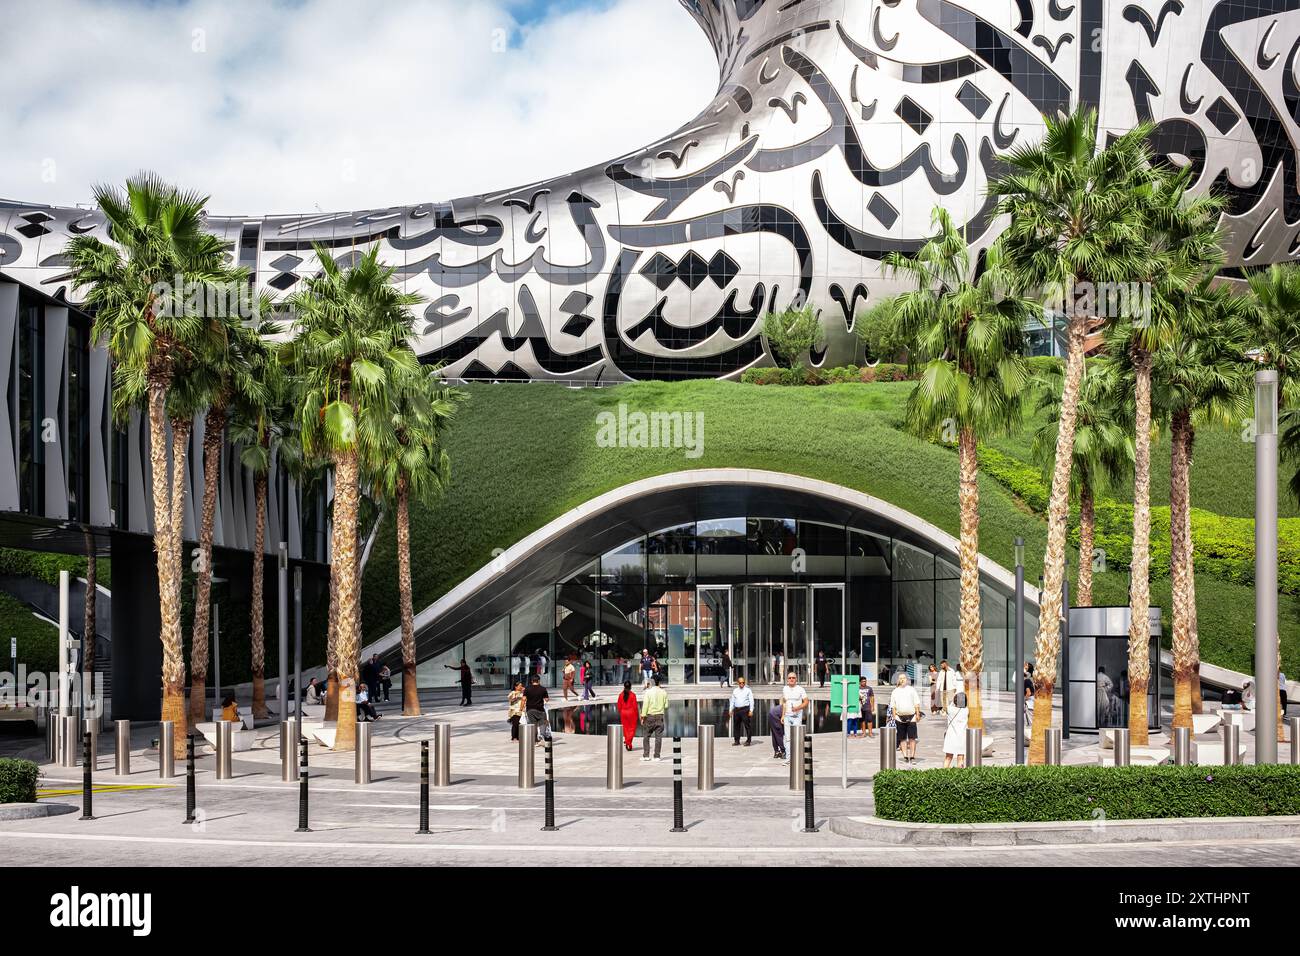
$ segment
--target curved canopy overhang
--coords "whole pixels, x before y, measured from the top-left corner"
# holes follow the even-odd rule
[[[932,524],[885,501],[844,486],[806,477],[773,471],[723,468],[679,471],[632,482],[589,500],[528,535],[415,615],[417,659],[427,659],[468,638],[600,556],[639,536],[685,523],[746,515],[837,523],[903,540],[945,554],[956,562],[958,540]],[[981,554],[979,560],[981,577],[1014,595],[1014,574]],[[401,638],[400,626],[364,648],[362,656],[397,654]],[[1038,606],[1038,589],[1026,584],[1026,604]]]

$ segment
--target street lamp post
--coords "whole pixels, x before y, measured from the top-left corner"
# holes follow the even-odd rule
[[[279,639],[278,643],[279,657],[279,688],[280,710],[279,718],[282,727],[288,717],[287,702],[288,698],[287,685],[288,651],[288,584],[287,580],[288,566],[287,543],[282,541],[279,545],[278,560],[278,587]]]
[[[1067,553],[1064,563],[1064,572],[1062,581],[1061,654],[1060,658],[1062,693],[1062,739],[1070,739],[1070,682],[1071,678],[1070,667],[1071,652],[1069,619],[1070,611],[1070,586],[1069,581],[1070,563]]]
[[[1279,704],[1277,635],[1278,617],[1278,529],[1277,486],[1278,461],[1277,404],[1278,374],[1275,369],[1257,370],[1255,377],[1255,499],[1255,673],[1256,703],[1255,760],[1257,764],[1277,763],[1276,719]]]
[[[1024,635],[1024,543],[1023,538],[1018,537],[1014,539],[1015,561],[1015,670],[1012,681],[1013,699],[1013,711],[1015,722],[1015,763],[1022,765],[1025,761],[1024,695],[1022,688],[1025,658]]]

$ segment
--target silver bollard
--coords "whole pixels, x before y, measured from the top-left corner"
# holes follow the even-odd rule
[[[983,749],[983,732],[981,728],[967,728],[965,744],[965,767],[977,767],[982,765]]]
[[[789,766],[789,790],[797,792],[802,792],[804,788],[803,745],[806,729],[801,725],[786,726],[786,750]]]
[[[1191,728],[1183,727],[1173,729],[1173,764],[1179,766],[1186,766],[1192,764],[1192,751]]]
[[[60,758],[59,765],[63,767],[74,767],[78,765],[78,757],[81,749],[78,718],[74,715],[67,715],[59,718],[60,730]]]
[[[159,725],[159,775],[161,779],[169,779],[175,776],[174,765],[174,735],[175,729],[173,721],[161,721]]]
[[[1126,728],[1116,728],[1112,731],[1113,737],[1114,767],[1129,766],[1131,762],[1130,737],[1130,730]]]
[[[435,741],[433,785],[439,787],[445,787],[450,785],[451,771],[451,724],[443,722],[435,724]]]
[[[118,718],[115,722],[115,776],[129,776],[131,772],[130,766],[131,750],[131,721]]]
[[[232,721],[221,720],[216,722],[216,780],[229,780],[232,776],[231,757],[233,729],[234,725]]]
[[[714,760],[716,728],[712,725],[699,725],[697,729],[697,789],[701,791],[710,791],[714,789]]]
[[[59,755],[58,745],[59,739],[59,726],[54,714],[47,708],[45,714],[46,748],[46,758],[48,762],[55,763]]]
[[[624,746],[621,726],[609,726],[607,730],[607,747],[606,790],[621,790],[623,786],[623,758]]]
[[[895,727],[881,727],[879,734],[880,758],[880,770],[891,770],[896,769],[897,753],[897,731]]]
[[[280,722],[280,752],[282,767],[282,782],[298,782],[300,778],[300,767],[298,749],[298,723],[294,718]]]
[[[1240,725],[1234,722],[1225,722],[1222,727],[1224,765],[1236,765],[1241,762],[1240,745]]]
[[[1286,718],[1289,731],[1291,764],[1296,764],[1300,763],[1300,722],[1300,716]]]
[[[1044,765],[1061,765],[1061,728],[1044,728]]]
[[[358,722],[356,729],[354,782],[359,785],[366,785],[371,783],[371,722]]]
[[[537,739],[538,725],[522,722],[520,726],[518,765],[518,788],[523,789],[531,789],[535,786],[534,763],[534,752]]]

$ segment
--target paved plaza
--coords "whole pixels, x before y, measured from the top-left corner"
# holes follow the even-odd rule
[[[536,788],[518,788],[518,745],[510,740],[502,691],[479,691],[474,706],[458,707],[455,692],[425,693],[426,717],[402,719],[396,695],[373,726],[372,783],[360,786],[353,782],[354,755],[311,747],[310,833],[297,833],[299,786],[280,781],[278,725],[259,726],[253,749],[233,755],[233,779],[217,781],[211,747],[202,746],[197,763],[197,824],[185,825],[185,768],[173,780],[158,780],[155,725],[135,726],[131,775],[114,777],[111,733],[100,737],[93,822],[80,820],[81,770],[45,764],[42,740],[8,737],[0,740],[0,753],[42,761],[43,800],[74,805],[78,812],[34,820],[0,822],[0,846],[9,859],[37,864],[301,864],[314,863],[609,864],[906,865],[933,866],[982,864],[1097,865],[1292,863],[1300,841],[1283,839],[1227,843],[1205,840],[1155,844],[995,848],[918,848],[890,846],[833,834],[829,818],[872,814],[871,778],[878,768],[878,739],[849,739],[848,787],[842,787],[841,739],[837,733],[814,735],[816,833],[804,833],[804,795],[790,790],[786,764],[774,759],[766,733],[747,748],[718,737],[715,752],[715,789],[702,793],[696,787],[696,739],[682,740],[686,833],[673,833],[671,740],[665,741],[663,762],[642,763],[638,750],[624,754],[624,788],[616,793],[605,788],[606,742],[603,735],[554,734],[556,832],[543,832],[543,748],[536,749]],[[420,741],[431,737],[438,721],[452,726],[451,785],[431,789],[429,835],[417,835]],[[1008,695],[993,694],[987,723],[996,751],[985,764],[1012,762]],[[918,770],[941,766],[943,717],[929,717],[921,722]],[[1065,762],[1096,761],[1096,739],[1077,737],[1063,744]],[[673,699],[725,696],[725,688],[672,688]],[[598,704],[610,703],[618,690],[600,687]],[[575,728],[584,712],[571,702]]]

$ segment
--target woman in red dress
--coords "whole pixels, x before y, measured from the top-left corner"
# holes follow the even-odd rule
[[[626,750],[630,751],[634,748],[632,744],[639,721],[639,707],[637,699],[631,688],[631,682],[625,680],[622,693],[617,697],[617,706],[623,733]]]

